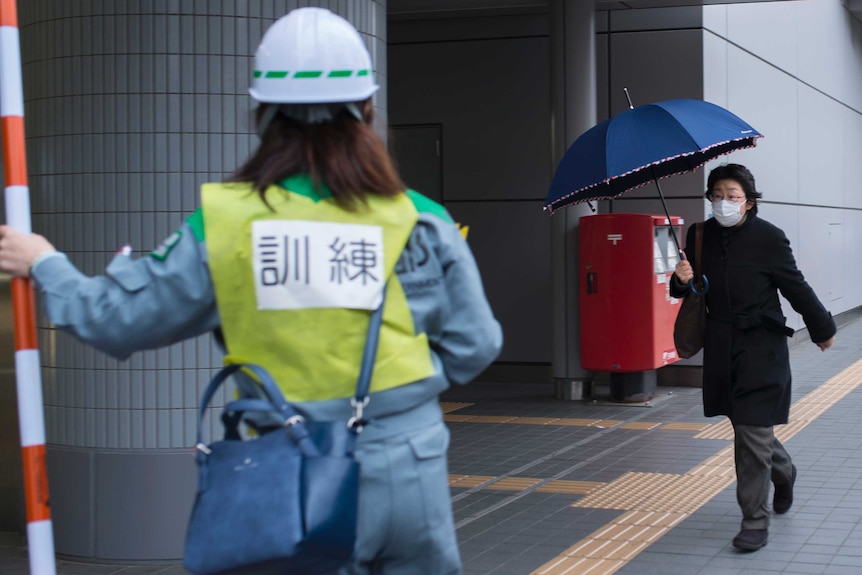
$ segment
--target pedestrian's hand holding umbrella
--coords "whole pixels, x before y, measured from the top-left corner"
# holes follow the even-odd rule
[[[709,287],[709,282],[706,276],[701,273],[701,280],[703,283],[703,288],[699,290],[694,280],[694,272],[690,263],[687,259],[685,252],[679,249],[680,259],[677,263],[675,269],[675,274],[679,279],[681,283],[689,285],[690,290],[697,295],[705,295]]]

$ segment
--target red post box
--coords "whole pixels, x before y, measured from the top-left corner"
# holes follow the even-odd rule
[[[638,389],[637,381],[645,381],[645,387],[649,387],[650,374],[645,377],[615,377],[614,374],[636,374],[651,371],[679,360],[673,340],[673,327],[679,308],[679,301],[670,297],[668,284],[679,257],[671,233],[678,235],[683,218],[651,215],[645,214],[615,213],[581,217],[579,224],[580,321],[581,363],[585,369],[611,372],[611,392],[616,400],[652,396],[649,389]],[[629,389],[614,389],[615,382],[625,385],[636,384]],[[651,373],[653,392],[655,376]]]

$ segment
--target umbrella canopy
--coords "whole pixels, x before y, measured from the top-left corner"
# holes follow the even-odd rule
[[[612,199],[628,191],[664,177],[695,170],[710,160],[738,149],[753,147],[762,134],[728,110],[706,101],[691,99],[676,99],[638,106],[621,113],[595,126],[584,133],[569,147],[556,169],[544,207],[551,213],[562,207],[591,200]]]

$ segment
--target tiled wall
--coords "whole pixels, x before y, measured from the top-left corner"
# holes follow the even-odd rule
[[[202,182],[223,180],[257,145],[250,126],[253,102],[247,94],[255,48],[269,24],[294,7],[312,4],[328,8],[352,21],[363,34],[374,58],[380,91],[375,100],[379,115],[385,117],[385,1],[187,0],[30,0],[19,4],[24,80],[27,147],[34,230],[47,236],[87,274],[100,274],[117,248],[129,242],[139,257],[145,257],[198,206],[198,188]],[[58,331],[40,320],[40,346],[44,372],[47,442],[68,447],[119,448],[183,448],[194,444],[198,399],[222,357],[207,336],[159,350],[139,353],[120,363]]]

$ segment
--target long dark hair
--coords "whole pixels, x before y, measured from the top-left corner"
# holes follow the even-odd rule
[[[293,175],[309,174],[317,192],[324,183],[329,189],[335,202],[344,209],[354,212],[360,203],[364,204],[368,193],[384,196],[394,196],[404,191],[405,187],[382,140],[373,129],[373,109],[370,99],[357,104],[364,121],[359,121],[346,108],[339,111],[332,120],[314,124],[304,124],[281,113],[276,114],[263,134],[258,149],[227,180],[233,182],[250,182],[265,203],[269,206],[265,196],[266,189]],[[272,104],[261,104],[255,115],[258,123]]]

